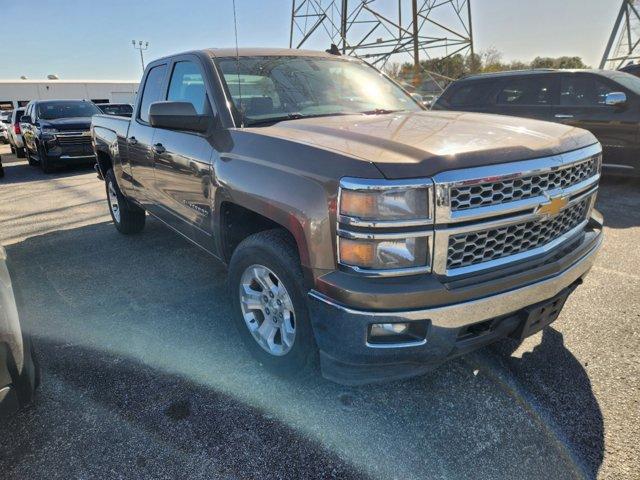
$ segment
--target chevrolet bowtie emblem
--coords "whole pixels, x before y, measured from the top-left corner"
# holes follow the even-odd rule
[[[568,203],[567,198],[563,197],[551,197],[548,202],[540,205],[536,211],[537,214],[543,216],[554,216],[558,214],[561,210],[565,208]]]

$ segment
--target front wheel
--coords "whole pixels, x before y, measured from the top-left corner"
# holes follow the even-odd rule
[[[301,267],[295,243],[285,230],[269,230],[252,235],[239,244],[234,252],[229,265],[229,286],[235,324],[244,343],[254,357],[261,363],[276,373],[292,376],[306,375],[314,369],[317,359],[317,351],[308,311]]]
[[[55,169],[53,164],[48,157],[45,152],[43,148],[38,144],[37,150],[40,167],[44,173],[48,174],[53,173]]]
[[[130,203],[121,192],[115,178],[114,172],[110,168],[105,177],[105,181],[108,204],[110,213],[113,221],[118,231],[124,234],[132,234],[140,232],[144,228],[146,218],[144,210],[137,206]]]

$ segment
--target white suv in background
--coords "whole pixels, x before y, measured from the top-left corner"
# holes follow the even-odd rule
[[[9,142],[8,136],[9,124],[11,116],[12,111],[0,111],[0,142],[5,144]]]
[[[13,110],[10,119],[11,123],[7,125],[8,129],[8,140],[11,147],[11,152],[15,154],[19,158],[25,158],[25,152],[23,138],[20,126],[20,119],[24,112],[24,108],[18,108]]]

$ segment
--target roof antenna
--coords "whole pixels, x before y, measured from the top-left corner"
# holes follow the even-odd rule
[[[340,51],[336,44],[334,44],[332,43],[329,49],[325,50],[328,53],[332,55],[342,56],[341,55]]]
[[[234,26],[235,38],[236,60],[236,69],[238,85],[239,104],[239,108],[237,108],[239,112],[241,117],[240,119],[241,127],[244,127],[244,107],[242,102],[242,98],[240,76],[239,50],[238,45],[238,34],[236,12],[236,7],[235,0],[232,0],[233,8]]]

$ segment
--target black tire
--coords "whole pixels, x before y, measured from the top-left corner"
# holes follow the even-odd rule
[[[24,147],[16,147],[15,149],[15,153],[17,158],[25,158],[26,155]]]
[[[245,239],[234,251],[229,266],[228,285],[233,307],[232,315],[237,329],[246,347],[257,360],[276,374],[292,377],[307,376],[315,371],[318,357],[318,351],[309,316],[307,302],[307,290],[304,285],[300,261],[295,243],[286,231],[278,229],[260,232]],[[292,301],[295,321],[295,339],[289,351],[283,355],[277,356],[268,352],[260,346],[249,330],[242,313],[240,293],[242,274],[253,265],[261,265],[271,270],[284,285]]]
[[[24,149],[25,155],[28,160],[28,164],[31,166],[36,166],[39,164],[38,163],[37,159],[34,159],[31,152],[30,151],[25,143]]]
[[[15,154],[16,152],[16,150],[14,146],[10,142],[10,150],[11,154]]]
[[[49,174],[54,172],[55,168],[53,164],[49,159],[44,151],[39,144],[37,147],[37,154],[40,166],[40,167],[44,173]]]
[[[141,232],[145,225],[146,217],[145,210],[133,204],[126,199],[119,188],[112,168],[105,174],[105,185],[109,210],[114,224],[119,232],[125,234],[133,234]],[[110,188],[113,187],[117,200],[117,206],[118,214],[115,207],[110,200]]]

